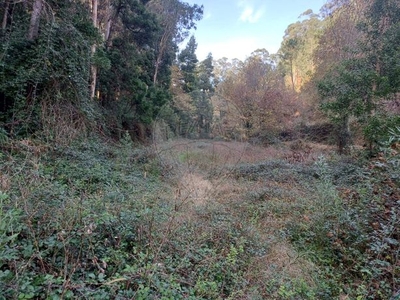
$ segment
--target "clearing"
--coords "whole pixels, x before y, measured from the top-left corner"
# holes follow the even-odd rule
[[[0,299],[282,299],[389,299],[399,288],[399,256],[398,243],[399,213],[396,209],[400,193],[394,175],[397,171],[381,156],[374,167],[363,167],[352,157],[338,157],[330,146],[298,141],[263,147],[241,142],[202,140],[177,140],[155,143],[150,147],[136,147],[127,137],[119,146],[97,140],[89,140],[67,147],[52,148],[30,140],[13,142],[0,156],[0,246]]]

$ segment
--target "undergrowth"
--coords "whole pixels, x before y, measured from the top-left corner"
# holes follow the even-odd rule
[[[321,157],[314,163],[290,163],[277,159],[230,165],[223,181],[214,167],[207,167],[211,161],[222,164],[227,162],[223,155],[201,155],[200,148],[193,144],[193,152],[183,147],[176,155],[186,166],[196,165],[213,189],[204,201],[192,202],[180,193],[166,163],[160,162],[152,149],[132,144],[127,135],[120,144],[112,144],[96,139],[77,142],[67,147],[56,147],[32,140],[4,142],[0,158],[0,299],[395,299],[400,288],[399,275],[399,154],[387,145],[376,159],[361,163],[355,159],[333,156],[329,158]]]
[[[94,139],[64,147],[45,145],[33,140],[13,141],[1,154],[0,235],[0,299],[217,299],[242,297],[247,283],[245,275],[252,251],[265,251],[266,245],[240,224],[240,218],[230,216],[230,212],[216,207],[200,208],[197,213],[198,217],[192,220],[185,219],[185,210],[178,210],[173,200],[174,192],[170,182],[163,180],[163,168],[149,148],[133,145],[127,138],[116,146]]]
[[[281,238],[286,239],[295,247],[298,255],[313,263],[315,268],[314,287],[309,284],[307,294],[301,293],[302,288],[295,284],[299,278],[287,278],[285,283],[280,283],[278,294],[280,299],[398,299],[400,295],[400,230],[400,209],[399,152],[393,146],[400,136],[398,132],[392,132],[393,137],[381,150],[379,156],[374,159],[365,161],[347,157],[332,156],[328,159],[322,156],[312,165],[303,163],[293,164],[277,160],[270,160],[255,164],[244,164],[237,167],[233,177],[262,183],[262,185],[248,194],[250,198],[257,202],[256,208],[259,222],[272,216],[275,221],[275,229],[281,228]],[[281,223],[276,226],[279,219]]]
[[[306,214],[303,220],[288,223],[286,234],[298,249],[321,268],[323,276],[330,287],[329,294],[322,294],[317,298],[344,297],[351,299],[398,299],[400,288],[399,264],[400,244],[400,185],[397,165],[400,157],[396,154],[383,155],[372,161],[366,166],[348,165],[346,169],[352,172],[341,172],[342,175],[335,178],[336,168],[343,168],[341,163],[329,163],[322,157],[316,164],[318,168],[314,196],[306,198],[307,208]]]

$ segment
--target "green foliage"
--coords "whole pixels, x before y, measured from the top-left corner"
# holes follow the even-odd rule
[[[1,42],[4,46],[2,50],[0,69],[0,92],[5,98],[8,104],[0,117],[1,122],[12,124],[11,133],[16,134],[25,134],[41,128],[40,104],[45,103],[53,104],[60,103],[72,103],[82,111],[88,119],[94,117],[94,107],[88,103],[88,94],[87,83],[89,79],[90,47],[92,43],[99,39],[99,35],[92,24],[84,6],[80,2],[58,1],[57,3],[51,2],[46,7],[46,12],[53,16],[52,11],[57,11],[57,18],[40,18],[41,28],[39,35],[34,41],[30,41],[25,38],[28,25],[26,12],[22,10],[23,4],[19,3],[13,11],[12,17],[18,20],[12,27],[7,27],[6,34],[0,36]]]
[[[98,68],[108,71],[111,67],[111,62],[109,58],[107,56],[105,49],[101,48],[97,48],[92,58],[92,64]]]
[[[133,137],[146,138],[134,128],[140,126],[149,126],[157,116],[161,107],[171,99],[168,90],[170,77],[168,69],[171,62],[172,54],[168,52],[164,56],[164,63],[159,70],[158,85],[153,84],[153,76],[155,69],[156,52],[150,50],[155,48],[158,42],[160,29],[156,16],[150,13],[140,1],[128,1],[119,12],[119,20],[123,26],[118,35],[114,37],[102,54],[103,60],[111,62],[109,67],[100,69],[99,76],[99,87],[100,99],[106,114],[106,121],[112,132],[118,134],[125,130],[129,130]]]
[[[2,295],[8,298],[17,298],[26,299],[48,297],[76,297],[84,295],[100,299],[112,295],[116,296],[126,278],[122,269],[140,253],[129,255],[137,238],[136,231],[142,221],[153,213],[151,208],[138,213],[143,202],[156,190],[154,186],[157,180],[154,176],[144,180],[140,167],[133,171],[128,164],[134,160],[133,153],[125,151],[131,144],[123,145],[122,150],[108,148],[95,141],[91,141],[85,144],[55,151],[37,160],[28,156],[14,157],[18,161],[25,161],[29,165],[22,164],[19,173],[11,174],[23,187],[18,189],[18,184],[11,186],[10,194],[1,194],[0,220],[1,270],[0,274]],[[11,165],[5,163],[0,171],[4,173]],[[29,164],[37,162],[38,169],[32,170]],[[131,185],[130,191],[125,189]],[[133,199],[138,199],[136,205]]]
[[[273,160],[250,165],[246,164],[235,168],[234,175],[257,183],[264,182],[263,187],[254,190],[249,195],[255,204],[250,210],[255,218],[256,225],[272,216],[279,217],[286,224],[281,234],[292,241],[299,253],[299,257],[305,257],[313,262],[318,269],[317,287],[298,284],[293,281],[276,283],[273,285],[282,299],[296,299],[296,296],[302,299],[333,299],[346,295],[352,299],[388,299],[398,291],[400,282],[395,278],[398,271],[396,266],[397,258],[392,258],[398,254],[399,232],[399,217],[398,210],[399,184],[398,167],[399,163],[398,144],[400,134],[398,128],[389,131],[390,139],[382,145],[380,156],[374,161],[360,163],[349,158],[336,157],[326,158],[320,156],[313,166],[293,165]]]
[[[400,90],[400,84],[397,65],[399,60],[397,53],[400,43],[398,36],[399,17],[400,5],[394,1],[382,0],[375,0],[366,12],[366,19],[359,26],[364,36],[360,41],[357,49],[353,49],[353,54],[357,51],[362,51],[363,55],[353,55],[353,58],[342,61],[335,69],[326,75],[324,80],[319,83],[319,94],[323,100],[322,108],[332,120],[338,121],[344,129],[350,117],[355,117],[364,129],[364,136],[371,146],[381,140],[385,139],[385,134],[387,127],[392,121],[396,122],[397,116],[393,118],[387,103],[394,101],[392,96]],[[381,25],[384,18],[385,26]]]
[[[8,140],[8,135],[5,129],[4,128],[0,128],[0,145],[1,145],[5,144]]]
[[[391,116],[376,114],[369,119],[368,122],[364,128],[364,134],[368,139],[369,141],[373,141],[380,145],[385,144],[391,137],[391,128],[395,128],[395,127],[400,125],[400,116]]]
[[[194,103],[196,110],[195,112],[196,118],[197,133],[200,138],[209,138],[210,136],[213,118],[213,107],[211,103],[211,94],[205,91],[199,90],[194,90],[190,95]]]
[[[174,60],[178,41],[182,42],[187,36],[188,32],[202,16],[202,7],[176,1],[170,1],[169,5],[175,6],[177,15],[173,17],[170,10],[165,11],[154,9],[153,4],[148,1],[123,0],[106,7],[98,6],[97,28],[93,25],[92,12],[86,2],[68,1],[47,1],[38,12],[33,9],[33,1],[26,3],[15,3],[9,12],[3,14],[6,28],[0,34],[1,45],[0,66],[0,94],[2,102],[0,109],[0,123],[6,125],[7,132],[10,136],[31,134],[44,135],[49,141],[58,142],[64,136],[64,141],[71,139],[70,132],[66,135],[61,128],[67,126],[83,132],[83,127],[99,128],[99,122],[106,133],[110,133],[119,137],[122,131],[129,130],[134,139],[136,134],[141,141],[150,134],[150,125],[158,114],[161,107],[170,100],[169,88],[170,84],[170,67]],[[36,12],[40,18],[37,20],[38,34],[31,38],[26,38],[32,27],[31,19]],[[92,79],[96,83],[94,99],[90,99],[88,84]],[[104,109],[100,111],[95,99],[99,99]],[[137,127],[146,128],[138,131]],[[168,27],[172,31],[167,34]]]
[[[0,268],[4,266],[6,261],[14,259],[16,256],[15,242],[23,227],[21,223],[21,219],[22,211],[14,208],[6,209],[11,205],[9,195],[0,191],[0,250]],[[1,275],[6,276],[5,273]]]
[[[195,52],[197,47],[195,38],[192,36],[187,45],[179,54],[174,76],[179,78],[174,78],[173,87],[173,93],[175,94],[174,105],[165,107],[168,109],[173,109],[173,116],[159,115],[160,118],[166,117],[165,124],[168,124],[168,130],[172,130],[175,134],[187,137],[210,138],[213,120],[213,107],[211,101],[214,90],[213,80],[214,74],[213,75],[212,55],[210,54],[203,62],[199,63]],[[171,124],[172,116],[176,124]]]
[[[214,87],[214,73],[213,58],[211,53],[209,53],[206,59],[201,62],[200,63],[197,69],[197,85],[200,90],[211,92],[214,92],[215,88]]]
[[[0,194],[0,286],[5,298],[66,298],[87,297],[96,299],[113,298],[156,299],[210,299],[225,298],[240,299],[246,296],[256,299],[334,299],[347,294],[350,298],[387,299],[399,288],[397,261],[399,225],[398,204],[399,178],[398,174],[399,156],[394,147],[400,140],[400,129],[394,127],[380,157],[364,167],[349,159],[320,157],[314,165],[292,164],[278,160],[232,166],[207,175],[211,183],[216,184],[225,176],[230,179],[217,187],[223,192],[212,192],[206,204],[193,204],[194,198],[178,198],[173,182],[160,180],[163,169],[150,149],[136,147],[126,131],[118,145],[112,145],[93,139],[67,147],[50,149],[39,154],[15,142],[13,149],[0,157],[0,181],[5,191]],[[176,153],[180,165],[205,172],[225,159],[223,155],[210,155],[202,143],[192,150]],[[291,249],[289,241],[297,248]]]
[[[289,225],[289,231],[290,235],[296,245],[303,251],[312,257],[315,262],[325,267],[326,276],[333,278],[329,285],[333,294],[344,293],[353,298],[368,299],[388,299],[398,288],[400,283],[397,279],[393,281],[394,272],[387,272],[387,267],[396,269],[393,255],[397,255],[398,229],[394,227],[399,225],[398,205],[396,201],[399,182],[391,175],[396,172],[391,164],[384,162],[383,164],[376,162],[376,169],[366,166],[362,168],[357,167],[349,174],[341,171],[340,180],[336,180],[334,175],[336,166],[321,159],[317,162],[318,178],[316,203],[311,205],[308,212],[310,221]],[[348,176],[354,172],[358,173],[357,185],[349,183],[355,180]],[[381,189],[381,193],[377,193],[376,189]],[[345,285],[336,285],[340,282]],[[387,158],[389,163],[392,158]]]
[[[181,70],[183,75],[184,85],[183,90],[186,92],[190,92],[194,91],[197,87],[197,80],[195,72],[198,61],[196,54],[197,44],[194,36],[191,37],[186,47],[179,53],[178,58],[179,66]]]
[[[319,83],[319,89],[321,97],[327,101],[322,104],[322,108],[326,111],[333,120],[339,121],[345,116],[351,115],[360,118],[362,118],[371,113],[375,108],[372,98],[373,96],[372,85],[376,78],[374,71],[371,66],[368,66],[365,61],[359,59],[347,60],[340,66],[339,66],[335,75]]]
[[[16,148],[14,154],[6,153],[2,160],[0,172],[14,179],[7,193],[0,193],[0,272],[2,296],[7,298],[40,299],[89,297],[94,299],[117,298],[154,299],[158,298],[173,299],[207,299],[233,294],[245,285],[242,275],[246,268],[246,247],[256,241],[251,237],[247,240],[241,237],[241,233],[233,223],[239,221],[224,219],[216,210],[210,225],[195,223],[175,227],[177,214],[170,199],[173,195],[168,186],[159,180],[159,172],[150,171],[149,166],[155,170],[160,167],[151,157],[147,149],[135,149],[127,132],[118,147],[107,145],[97,140],[90,140],[64,148],[57,148],[38,156],[29,153],[30,149]]]

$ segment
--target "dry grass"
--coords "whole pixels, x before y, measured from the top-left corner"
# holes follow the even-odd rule
[[[324,155],[329,155],[335,152],[335,146],[311,142],[307,142],[303,140],[297,140],[295,141],[287,142],[283,143],[284,147],[280,157],[282,159],[284,159],[292,163],[311,163],[317,160],[319,156]]]
[[[204,178],[197,174],[188,174],[182,178],[180,184],[180,190],[179,192],[183,198],[190,198],[193,205],[198,206],[203,205],[207,201],[209,193],[212,189],[212,185],[210,181]]]
[[[300,278],[305,279],[309,284],[313,284],[313,280],[310,276],[311,272],[315,267],[312,263],[302,258],[288,242],[284,241],[280,241],[270,246],[269,253],[263,256],[255,258],[251,266],[252,267],[258,266],[260,269],[260,275],[263,277],[257,280],[271,280],[276,278],[277,273],[291,278]]]
[[[293,213],[291,209],[297,205],[301,198],[306,195],[306,191],[295,181],[289,179],[284,182],[268,181],[261,179],[254,181],[245,180],[229,176],[230,169],[241,164],[254,164],[269,160],[281,160],[296,147],[296,151],[309,150],[308,163],[322,154],[331,151],[331,147],[317,144],[301,142],[294,146],[290,143],[274,146],[264,147],[252,145],[247,143],[200,140],[178,140],[156,145],[157,152],[164,165],[173,165],[175,172],[171,177],[171,181],[175,187],[174,203],[177,213],[174,219],[172,227],[177,228],[183,224],[191,223],[199,225],[199,230],[209,232],[218,229],[212,229],[205,215],[213,214],[217,211],[228,214],[233,226],[246,234],[245,239],[255,239],[262,243],[268,243],[268,250],[263,256],[253,256],[248,265],[248,270],[245,275],[250,285],[258,286],[264,296],[276,296],[276,289],[274,295],[266,293],[267,283],[275,281],[278,285],[291,280],[295,281],[300,279],[308,285],[313,286],[312,272],[316,269],[313,265],[300,256],[287,240],[281,237],[280,233],[285,227],[288,222],[296,222],[298,218],[308,217]],[[268,194],[268,191],[283,191],[283,195]],[[244,290],[242,296],[233,299],[243,299],[243,295],[250,292]]]
[[[312,263],[301,257],[299,255],[293,247],[287,241],[278,241],[270,246],[268,253],[261,257],[255,257],[249,265],[249,268],[246,274],[246,278],[250,284],[259,287],[259,293],[262,294],[263,298],[274,299],[283,299],[278,295],[277,291],[271,292],[269,286],[268,286],[270,282],[275,282],[275,285],[283,285],[288,280],[300,280],[306,283],[309,287],[313,287],[315,284],[311,274],[315,271],[316,267]]]

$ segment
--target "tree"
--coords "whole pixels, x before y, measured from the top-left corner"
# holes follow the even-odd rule
[[[258,49],[252,53],[250,57],[244,62],[240,64],[235,64],[234,71],[230,71],[226,72],[225,80],[218,84],[217,92],[224,98],[229,100],[237,109],[241,113],[236,117],[242,119],[247,137],[252,137],[267,138],[282,129],[284,124],[289,125],[289,118],[294,115],[296,111],[293,101],[294,97],[285,87],[284,80],[276,68],[276,63],[265,49]]]
[[[372,101],[376,103],[367,113],[362,121],[365,125],[364,132],[366,138],[372,149],[372,144],[386,138],[389,127],[400,126],[400,102],[397,95],[400,91],[400,57],[399,53],[400,47],[400,2],[391,0],[375,0],[367,8],[365,21],[360,24],[361,31],[365,34],[365,38],[361,43],[361,49],[365,51],[368,64],[374,71],[374,79],[371,86],[373,97]]]
[[[92,64],[91,68],[91,72],[90,95],[91,99],[94,99],[96,90],[97,72],[97,66],[93,64]],[[98,29],[98,0],[92,0],[91,2],[92,12],[92,16],[93,26]],[[92,56],[95,54],[96,50],[96,44],[93,44],[91,50]]]
[[[100,69],[99,90],[101,102],[107,113],[107,121],[112,129],[113,134],[120,136],[123,131],[128,130],[133,138],[143,141],[150,133],[150,125],[157,115],[160,108],[169,98],[169,76],[164,79],[168,84],[167,88],[162,86],[157,87],[153,84],[152,77],[154,73],[155,54],[153,50],[157,42],[159,27],[155,14],[149,12],[145,5],[141,1],[129,0],[120,0],[114,11],[113,23],[105,55],[110,62],[110,67]]]
[[[196,28],[196,22],[202,19],[203,11],[203,6],[193,5],[192,6],[179,0],[150,0],[147,5],[152,12],[156,14],[161,25],[162,29],[156,49],[157,54],[153,79],[153,83],[157,85],[159,70],[163,63],[164,56],[170,48],[183,42],[188,36],[191,29]]]
[[[301,18],[305,17],[305,19],[289,25],[285,32],[285,34],[280,48],[278,53],[280,57],[279,63],[279,67],[281,71],[285,76],[290,85],[294,91],[299,92],[306,83],[310,81],[315,70],[315,65],[313,61],[313,54],[318,44],[318,41],[322,25],[322,21],[320,20],[318,15],[314,14],[312,10],[308,10],[299,16]]]
[[[195,37],[192,35],[186,47],[182,50],[178,56],[178,60],[179,66],[183,76],[184,84],[183,88],[185,92],[191,92],[198,88],[197,87],[196,68],[198,61],[196,54],[197,45]]]
[[[33,6],[30,20],[30,24],[28,34],[28,40],[32,41],[33,40],[38,37],[39,29],[40,17],[41,11],[42,13],[43,4],[42,0],[36,0],[33,2]]]
[[[214,90],[213,85],[213,73],[212,54],[210,53],[206,59],[199,63],[196,54],[197,43],[193,35],[184,49],[178,55],[178,64],[174,69],[174,74],[173,89],[175,98],[174,102],[177,114],[180,118],[180,124],[186,124],[183,126],[178,126],[183,129],[182,134],[204,138],[210,138],[213,116],[213,108],[211,103],[211,99]]]
[[[5,0],[4,5],[4,9],[2,23],[1,29],[4,30],[6,29],[8,20],[9,10],[10,4],[10,0]]]
[[[214,87],[214,73],[213,58],[211,53],[209,53],[206,59],[201,62],[200,63],[197,69],[197,84],[199,89],[205,91],[210,92],[214,92],[215,88]]]
[[[363,20],[366,7],[365,1],[359,0],[348,1],[338,0],[332,0],[325,4],[321,11],[324,18],[322,26],[323,26],[317,47],[314,52],[313,58],[316,68],[313,79],[316,81],[320,79],[333,68],[345,60],[353,58],[361,53],[355,50],[358,48],[358,44],[362,37],[362,33],[357,27],[359,23]]]
[[[237,59],[234,59],[230,61],[225,57],[213,62],[214,66],[214,78],[215,86],[217,86],[222,82],[226,81],[230,76],[234,74],[238,74],[243,64],[243,62]]]
[[[399,51],[400,47],[400,2],[391,0],[375,0],[367,11],[367,18],[365,22],[361,24],[361,30],[365,33],[366,37],[365,41],[362,46],[368,57],[371,64],[374,64],[376,72],[380,79],[375,83],[374,88],[378,95],[384,97],[390,94],[397,93],[400,88],[400,70],[398,66],[400,59]]]
[[[319,93],[323,100],[322,104],[322,108],[337,126],[338,149],[340,154],[348,152],[348,146],[351,142],[350,123],[350,119],[353,115],[360,120],[370,113],[375,107],[375,103],[371,100],[373,99],[372,86],[375,76],[373,68],[366,63],[365,59],[359,59],[355,58],[344,61],[333,71],[328,74],[323,81],[319,82]]]
[[[12,9],[8,9],[6,4],[3,20],[3,31],[0,37],[1,50],[0,61],[0,96],[4,101],[0,111],[0,120],[11,135],[20,135],[47,129],[54,138],[58,129],[67,124],[73,126],[73,119],[78,120],[94,118],[95,107],[88,102],[88,90],[90,58],[90,46],[97,40],[99,36],[90,19],[86,5],[79,1],[17,1],[12,3]],[[32,2],[32,10],[26,7]]]
[[[62,124],[77,124],[76,119],[85,120],[86,124],[103,123],[102,128],[117,136],[124,130],[129,130],[132,136],[142,138],[151,134],[150,125],[157,116],[161,106],[171,99],[169,90],[170,86],[171,67],[176,57],[177,45],[185,39],[202,15],[202,7],[185,3],[178,0],[81,0],[45,0],[31,0],[15,1],[5,0],[0,6],[0,14],[2,18],[0,37],[0,125],[4,125],[10,133],[20,132],[28,133],[46,127],[49,132]],[[88,101],[96,96],[100,101]],[[55,121],[65,119],[64,123]]]
[[[400,58],[397,54],[400,44],[398,29],[400,25],[400,7],[396,1],[384,0],[375,0],[366,10],[365,19],[360,25],[361,35],[355,56],[344,60],[319,83],[320,94],[323,100],[323,107],[333,120],[339,121],[339,151],[343,152],[350,141],[348,137],[350,134],[348,125],[350,117],[355,117],[364,130],[364,136],[369,143],[371,151],[374,144],[379,140],[387,129],[387,125],[394,122],[399,122],[398,116],[391,116],[387,108],[388,100],[400,90],[398,66]]]

